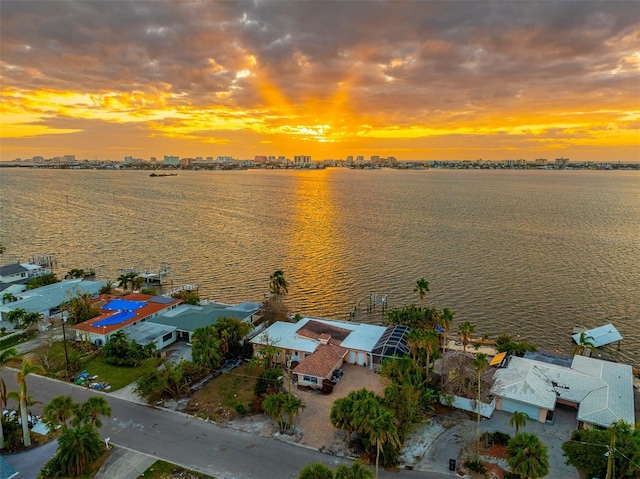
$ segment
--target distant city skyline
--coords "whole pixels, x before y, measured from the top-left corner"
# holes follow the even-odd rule
[[[104,1],[80,2],[3,0],[0,21],[0,65],[3,71],[0,98],[0,162],[41,155],[121,161],[125,157],[161,160],[165,156],[253,159],[257,156],[310,156],[315,161],[362,156],[396,157],[398,161],[548,159],[565,157],[577,162],[640,162],[640,9],[635,1],[498,1],[455,2],[439,1],[276,1],[244,2]]]

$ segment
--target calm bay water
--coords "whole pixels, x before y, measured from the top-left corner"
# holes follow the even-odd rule
[[[366,313],[370,292],[388,296],[390,308],[419,301],[413,290],[416,280],[424,276],[432,285],[424,304],[456,311],[456,320],[476,323],[479,334],[518,334],[544,348],[569,352],[572,348],[570,336],[573,325],[592,327],[612,322],[624,337],[619,358],[640,367],[640,173],[628,171],[398,171],[394,170],[360,171],[341,169],[298,171],[181,172],[175,177],[149,178],[149,172],[1,169],[0,239],[8,249],[1,262],[24,261],[37,254],[52,254],[58,259],[58,274],[73,268],[96,268],[98,279],[114,280],[123,268],[154,269],[165,262],[171,265],[173,284],[198,283],[201,297],[227,302],[260,301],[268,290],[268,275],[281,268],[290,285],[290,310],[306,314],[345,320],[357,302],[362,304],[357,320],[378,323],[381,313]]]

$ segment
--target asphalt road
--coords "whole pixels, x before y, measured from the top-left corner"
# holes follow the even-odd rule
[[[101,395],[106,397],[112,409],[112,417],[104,420],[104,425],[100,430],[101,436],[110,438],[111,443],[214,476],[219,479],[267,479],[272,478],[295,479],[299,471],[306,465],[313,462],[322,462],[333,468],[347,460],[272,438],[255,435],[220,426],[180,413],[138,404],[110,396],[106,393],[90,390],[83,387],[30,374],[27,380],[29,394],[46,405],[54,396],[71,395],[76,402],[82,402],[92,395]],[[451,478],[451,475],[413,471],[388,472],[381,469],[380,478],[421,478],[438,479]],[[5,367],[2,374],[10,391],[16,389],[15,371]],[[38,412],[38,406],[32,410]]]

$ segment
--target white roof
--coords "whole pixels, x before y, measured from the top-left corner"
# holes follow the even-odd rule
[[[596,328],[584,331],[584,337],[590,341],[596,347],[600,347],[624,339],[612,324],[608,324]],[[574,341],[579,345],[581,333],[577,333],[572,336]]]
[[[270,345],[289,350],[312,353],[320,343],[317,341],[297,336],[296,332],[301,326],[302,320],[297,323],[277,322],[272,325],[252,339],[250,342],[256,344]]]
[[[16,309],[21,308],[28,312],[32,312],[41,313],[56,307],[76,295],[78,291],[94,295],[98,294],[100,288],[107,284],[104,282],[99,282],[80,279],[69,279],[20,293],[21,299],[4,305],[0,305],[0,311],[7,312]]]
[[[318,341],[301,337],[297,335],[297,331],[303,327],[310,321],[315,321],[323,323],[348,330],[352,332],[342,341],[341,346],[348,349],[368,352],[372,351],[378,341],[387,329],[385,327],[358,323],[328,320],[320,318],[305,317],[296,323],[276,322],[264,331],[251,340],[252,343],[259,344],[265,344],[267,336],[270,344],[279,347],[291,350],[313,352],[320,343]]]
[[[507,368],[497,370],[494,377],[495,381],[491,390],[494,394],[554,411],[557,398],[579,404],[577,420],[606,427],[620,418],[631,425],[635,424],[633,397],[633,379],[631,366],[575,355],[571,368],[518,357],[511,357]]]
[[[606,427],[615,421],[622,420],[633,426],[635,422],[633,380],[632,366],[628,365],[575,355],[571,368],[585,373],[593,377],[601,379],[607,387],[597,390],[591,391],[580,404],[578,412],[578,419],[587,422],[600,425]]]

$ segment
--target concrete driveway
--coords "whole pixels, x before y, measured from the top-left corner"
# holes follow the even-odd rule
[[[548,448],[550,467],[548,477],[552,478],[575,479],[580,479],[578,472],[573,466],[566,465],[561,447],[563,443],[570,439],[571,432],[577,428],[576,411],[567,407],[559,406],[556,411],[554,424],[543,424],[529,419],[526,425],[520,432],[535,433]],[[429,430],[436,432],[431,439],[432,444],[414,468],[421,470],[427,470],[448,473],[448,462],[450,458],[457,458],[464,445],[474,440],[477,423],[469,419],[461,421],[456,425],[448,429],[444,429],[436,423],[422,433],[429,434]],[[509,425],[511,414],[500,411],[495,411],[490,419],[481,420],[481,432],[491,432],[498,431],[506,433],[513,437],[515,433],[514,427]]]

